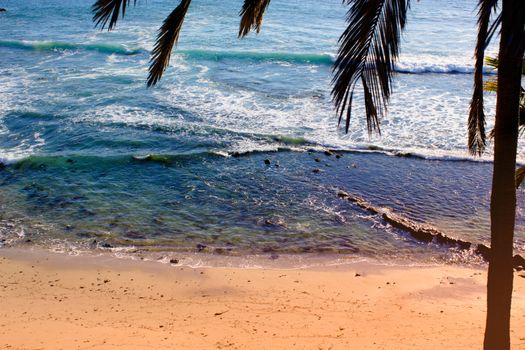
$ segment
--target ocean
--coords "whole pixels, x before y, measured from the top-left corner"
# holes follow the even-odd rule
[[[91,2],[84,0],[0,0],[0,15],[0,247],[36,247],[73,254],[103,252],[134,258],[189,261],[197,264],[217,256],[256,257],[273,261],[289,255],[305,264],[318,257],[369,258],[420,263],[477,263],[479,259],[473,252],[433,243],[427,244],[336,195],[343,190],[416,222],[431,225],[453,237],[477,244],[490,242],[489,217],[492,147],[479,159],[467,154],[466,124],[473,80],[473,55],[476,32],[476,0],[413,1],[401,49],[388,116],[381,122],[381,135],[367,135],[362,95],[357,93],[349,133],[339,127],[330,95],[332,71],[339,36],[345,28],[346,7],[338,0],[272,0],[260,34],[237,38],[241,0],[193,0],[182,29],[180,40],[162,81],[155,88],[146,88],[147,67],[158,27],[176,4],[164,0],[139,1],[111,33],[93,28]],[[519,189],[515,251],[525,253],[525,199]],[[492,129],[496,97],[486,94],[487,130]],[[525,161],[525,149],[520,142],[518,161]],[[487,50],[493,55],[497,52],[494,45]]]

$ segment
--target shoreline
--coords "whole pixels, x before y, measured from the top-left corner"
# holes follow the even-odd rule
[[[133,247],[121,247],[82,249],[67,247],[60,248],[26,244],[0,247],[0,257],[37,257],[48,260],[60,260],[64,258],[109,261],[113,264],[120,265],[119,261],[125,264],[149,264],[175,268],[180,267],[195,269],[204,268],[219,269],[226,268],[239,269],[302,270],[342,268],[360,264],[388,268],[414,268],[418,267],[427,268],[446,266],[462,268],[483,269],[488,268],[487,261],[473,250],[464,252],[465,256],[461,255],[462,251],[457,249],[457,255],[448,257],[444,255],[438,258],[415,254],[411,257],[381,256],[368,256],[357,253],[315,252],[290,253],[286,252],[235,252],[235,254],[217,253],[213,251],[183,250],[143,250]]]
[[[49,162],[38,156],[20,168],[8,167],[0,172],[5,185],[0,196],[8,203],[0,227],[0,240],[25,245],[24,240],[43,246],[56,245],[67,250],[68,243],[80,249],[96,247],[161,251],[179,247],[190,252],[203,250],[226,255],[270,253],[337,252],[370,256],[412,256],[415,252],[422,256],[431,256],[437,260],[446,255],[452,261],[467,255],[448,251],[447,247],[488,245],[489,219],[488,204],[489,183],[481,180],[491,171],[487,165],[465,163],[453,164],[408,158],[398,161],[386,155],[338,154],[325,149],[325,153],[263,152],[244,157],[213,158],[206,162],[192,159],[178,160],[154,156],[112,163],[64,156]],[[516,253],[523,255],[523,220],[518,216],[516,235]],[[416,229],[415,233],[396,223],[410,221],[410,227],[432,226],[441,232],[436,235]],[[366,201],[366,209],[339,196],[343,192]],[[443,247],[421,244],[430,241],[445,243]],[[127,190],[130,185],[139,196],[130,196]],[[243,180],[235,181],[237,173],[247,174]],[[397,215],[394,223],[384,219],[392,219],[390,212]],[[453,172],[454,176],[445,178],[440,175]],[[474,187],[467,184],[478,182],[480,186]]]
[[[364,261],[341,265],[299,269],[271,268],[195,268],[121,259],[108,256],[73,256],[40,251],[24,251],[12,249],[0,249],[0,320],[0,348],[13,349],[152,349],[216,349],[220,348],[237,349],[305,349],[388,349],[481,348],[485,317],[485,296],[486,268],[443,265],[439,266],[386,266]],[[515,275],[511,338],[514,348],[525,347],[525,334],[517,327],[525,321],[525,278],[520,278],[522,272]]]

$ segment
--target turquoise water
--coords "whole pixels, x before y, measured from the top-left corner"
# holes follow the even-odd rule
[[[342,253],[347,255],[455,261],[469,258],[445,247],[422,244],[336,196],[339,189],[359,195],[377,206],[385,206],[416,221],[432,224],[454,236],[477,243],[488,242],[488,214],[491,174],[490,151],[481,159],[473,159],[466,152],[466,121],[472,83],[475,10],[473,1],[445,0],[439,9],[427,1],[414,3],[404,41],[388,117],[382,122],[382,135],[369,137],[364,124],[362,98],[358,97],[349,134],[339,130],[330,97],[331,66],[344,25],[345,8],[340,1],[272,1],[260,34],[237,39],[238,14],[242,1],[193,1],[181,34],[180,44],[160,85],[148,90],[145,83],[150,52],[158,27],[173,5],[164,1],[140,2],[110,34],[93,29],[89,1],[28,1],[0,0],[0,6],[9,10],[0,14],[0,160],[0,241],[2,245],[37,245],[55,249],[114,249],[125,247],[142,251],[206,252],[235,255],[289,253]],[[520,189],[516,251],[525,252],[523,197]],[[487,115],[494,114],[494,96],[487,95]],[[342,157],[323,155],[323,149],[336,149]]]

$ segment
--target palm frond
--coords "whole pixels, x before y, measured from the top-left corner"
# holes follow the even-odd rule
[[[497,80],[492,78],[491,79],[484,82],[484,89],[485,91],[494,92],[494,93],[497,92]]]
[[[492,39],[492,38],[496,32],[501,26],[502,16],[501,11],[496,18],[492,23],[488,31],[485,42],[485,46],[487,47],[490,43]],[[497,5],[497,0],[494,6],[493,10],[496,11]]]
[[[474,83],[473,94],[470,106],[468,121],[468,147],[471,154],[476,155],[481,155],[486,147],[485,122],[485,118],[483,96],[483,71],[485,50],[489,42],[491,35],[488,31],[491,17],[497,6],[497,0],[479,0],[478,11],[478,33],[475,54],[476,64],[475,62]]]
[[[149,72],[147,83],[148,87],[155,85],[161,78],[169,63],[173,47],[177,43],[184,19],[191,2],[191,0],[181,0],[180,4],[176,7],[164,21],[159,31],[156,43],[151,53]]]
[[[496,57],[487,56],[485,59],[485,64],[491,68],[493,70],[497,70],[499,65],[499,59]]]
[[[270,0],[245,0],[242,8],[240,12],[241,17],[239,31],[239,37],[243,37],[247,35],[252,29],[259,33],[261,28],[263,17],[266,10],[270,3]]]
[[[340,122],[346,108],[346,132],[348,132],[351,113],[353,93],[357,83],[361,82],[363,88],[368,132],[376,130],[380,133],[379,122],[386,112],[387,103],[391,93],[391,83],[394,70],[394,64],[398,57],[400,36],[405,26],[407,12],[410,6],[410,0],[344,0],[345,5],[350,5],[347,15],[348,26],[339,39],[340,46],[334,66],[334,76],[332,82],[332,98],[338,112]]]
[[[93,22],[95,22],[95,26],[100,28],[102,31],[107,25],[108,31],[111,31],[115,26],[119,18],[120,10],[122,13],[122,17],[124,17],[127,8],[130,4],[132,0],[98,0],[92,5],[93,18]],[[136,0],[133,0],[133,4],[136,5]]]

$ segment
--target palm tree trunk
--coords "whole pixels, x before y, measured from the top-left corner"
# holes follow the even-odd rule
[[[496,113],[495,133],[494,166],[491,201],[491,254],[488,273],[487,296],[487,314],[484,346],[484,350],[510,350],[510,323],[511,301],[513,285],[513,268],[512,264],[516,201],[515,174],[519,116],[519,101],[521,82],[521,65],[524,51],[519,42],[523,35],[524,15],[523,0],[503,0],[501,38],[499,56],[498,83]]]

